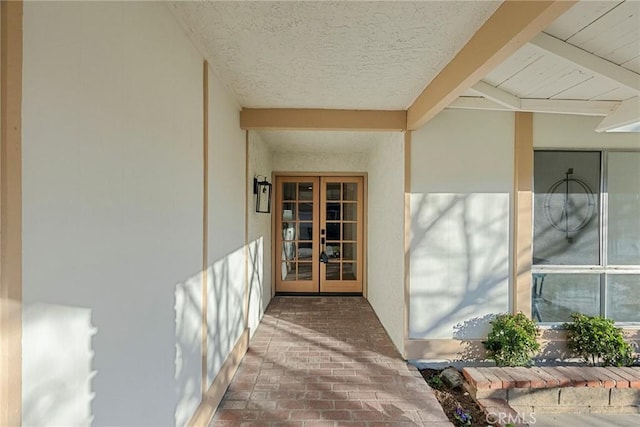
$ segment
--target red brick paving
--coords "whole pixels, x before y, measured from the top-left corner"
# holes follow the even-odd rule
[[[417,370],[402,360],[368,303],[361,297],[274,297],[262,322],[251,340],[248,352],[242,362],[214,417],[211,426],[299,426],[303,427],[326,426],[374,427],[379,426],[451,426],[433,393]]]

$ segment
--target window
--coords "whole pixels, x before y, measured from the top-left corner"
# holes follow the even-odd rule
[[[571,313],[579,312],[589,315],[602,315],[620,322],[640,323],[640,152],[604,151],[555,151],[541,150],[534,152],[533,266],[532,313],[537,322],[552,323],[569,321]]]

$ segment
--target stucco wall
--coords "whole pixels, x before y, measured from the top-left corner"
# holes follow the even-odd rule
[[[385,140],[376,143],[370,154],[368,168],[368,225],[367,258],[368,274],[367,297],[384,327],[399,351],[403,352],[405,303],[404,298],[404,136],[401,132],[386,135]]]
[[[321,153],[315,152],[311,153],[297,152],[273,152],[273,170],[279,172],[361,172],[366,171],[368,164],[368,156],[366,152],[360,153],[349,153],[337,152]]]
[[[509,262],[510,196],[513,184],[513,152],[514,118],[513,113],[446,110],[412,135],[411,172],[411,209],[409,337],[415,339],[479,338],[485,336],[488,326],[488,315],[507,311],[509,307]]]
[[[208,365],[208,385],[213,381],[233,347],[244,330],[244,300],[246,279],[245,262],[245,211],[246,155],[245,132],[239,128],[239,106],[211,71],[209,71],[209,165],[208,254],[207,297],[208,347],[207,351]]]
[[[250,251],[249,256],[249,327],[253,333],[271,299],[272,294],[271,271],[272,260],[271,255],[271,224],[272,214],[260,213],[255,213],[255,205],[256,197],[253,193],[253,178],[259,175],[265,176],[270,183],[272,179],[272,154],[257,132],[249,132],[249,162],[248,169],[249,187],[247,191],[249,195],[249,234],[248,238]]]
[[[593,131],[601,121],[603,117],[561,115],[557,114],[534,114],[533,128],[534,148],[564,148],[605,149],[624,149],[629,148],[640,149],[640,137],[638,133],[597,133]]]
[[[148,2],[24,2],[23,199],[23,300],[23,417],[25,425],[183,425],[200,402],[202,322],[201,279],[203,231],[202,86],[202,59],[164,4]],[[238,128],[238,107],[210,75],[210,124],[209,289],[210,293],[209,380],[213,379],[229,345],[241,330],[242,306],[235,304],[244,285],[244,134]]]

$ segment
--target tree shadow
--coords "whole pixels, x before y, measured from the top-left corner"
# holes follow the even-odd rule
[[[39,303],[25,305],[23,312],[23,358],[22,362],[23,374],[23,417],[22,421],[24,426],[58,425],[90,425],[93,419],[91,407],[94,397],[92,381],[97,372],[92,369],[94,354],[92,340],[98,331],[92,324],[92,309]]]
[[[510,194],[484,193],[468,194],[426,194],[413,196],[416,200],[412,200],[411,269],[410,314],[410,338],[418,339],[433,338],[454,338],[455,325],[461,325],[467,318],[479,318],[495,313],[507,311],[509,292],[509,224]],[[472,330],[468,323],[464,339],[476,339],[485,337],[483,330]]]
[[[280,425],[287,425],[289,411],[281,411],[281,405],[293,402],[298,410],[314,410],[316,404],[322,404],[319,421],[344,421],[344,410],[355,411],[357,418],[349,421],[399,423],[406,425],[424,425],[424,405],[434,403],[433,412],[428,415],[439,421],[447,421],[430,389],[416,370],[403,361],[376,317],[370,305],[362,297],[275,297],[271,302],[259,329],[252,339],[247,356],[242,362],[212,424],[227,419],[255,418],[258,422],[275,421]],[[354,321],[363,327],[354,328]]]

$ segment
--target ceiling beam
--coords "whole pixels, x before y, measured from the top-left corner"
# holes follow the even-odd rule
[[[529,43],[547,52],[570,62],[586,70],[616,82],[626,87],[636,91],[640,91],[640,75],[632,71],[608,61],[545,33],[541,33],[533,38]]]
[[[501,89],[495,87],[481,80],[474,85],[471,89],[474,92],[494,102],[504,106],[511,110],[520,110],[520,98]]]
[[[414,130],[423,125],[475,84],[567,10],[574,5],[577,1],[520,1],[506,0],[480,28],[460,51],[428,85],[408,109],[407,129]]]
[[[312,109],[263,109],[243,108],[240,112],[240,127],[245,130],[342,130],[365,131],[406,131],[406,111],[358,110]]]
[[[495,111],[513,111],[513,109],[497,103],[491,100],[487,99],[483,97],[477,97],[463,96],[465,97],[460,97],[453,101],[447,108],[454,109],[488,110]]]
[[[520,107],[517,111],[540,113],[568,114],[577,115],[600,116],[607,116],[621,103],[617,101],[593,101],[571,100],[541,99],[519,99]],[[513,111],[513,109],[485,98],[465,97],[461,97],[450,104],[448,108],[459,109],[491,110],[496,111]]]
[[[569,114],[576,115],[601,116],[606,116],[615,108],[619,105],[619,101],[598,101],[576,100],[536,99],[521,99],[521,111],[540,113]]]
[[[598,125],[595,130],[597,132],[613,131],[613,129],[640,123],[640,97],[634,97],[621,102],[619,106]]]

